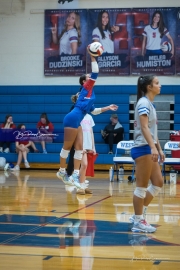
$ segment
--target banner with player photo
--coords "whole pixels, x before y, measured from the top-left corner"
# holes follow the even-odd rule
[[[132,15],[133,21],[132,25],[133,33],[132,37],[131,58],[131,75],[140,75],[147,74],[151,73],[159,75],[175,75],[175,58],[176,32],[176,28],[177,8],[136,8],[132,10]]]
[[[100,73],[98,74],[101,76],[121,76],[130,74],[130,58],[131,38],[130,40],[131,32],[131,27],[129,19],[131,15],[131,9],[125,8],[121,9],[90,9],[88,12],[88,42],[89,44],[94,41],[98,41],[103,45],[104,49],[104,54],[96,58],[99,66]],[[87,64],[87,70],[89,73],[91,69],[90,64],[90,57],[88,57]]]
[[[176,50],[176,73],[179,77],[180,75],[180,8],[177,8],[176,22],[177,32]]]
[[[76,75],[78,76],[86,72],[86,54],[87,40],[86,41],[87,34],[87,10],[83,9],[73,10],[45,10],[45,17],[44,50],[44,76],[69,76]]]

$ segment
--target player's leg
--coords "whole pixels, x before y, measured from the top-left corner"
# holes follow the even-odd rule
[[[136,159],[136,187],[134,192],[133,201],[135,215],[134,218],[134,224],[132,228],[133,233],[134,232],[154,232],[156,229],[150,225],[146,222],[143,216],[143,210],[144,200],[146,196],[146,192],[148,184],[151,174],[153,166],[152,156],[150,155],[144,155],[137,158]]]

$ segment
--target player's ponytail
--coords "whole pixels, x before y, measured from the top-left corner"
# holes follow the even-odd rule
[[[147,86],[152,84],[153,78],[154,80],[154,75],[144,75],[146,76],[141,76],[138,78],[137,89],[137,101],[142,97],[146,95],[147,91]]]
[[[71,101],[74,103],[76,103],[77,100],[79,96],[80,92],[79,91],[76,95],[72,95],[71,97]]]

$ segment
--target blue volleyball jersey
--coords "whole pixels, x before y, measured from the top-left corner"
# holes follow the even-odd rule
[[[91,76],[87,82],[85,82],[82,88],[79,96],[77,101],[75,105],[75,107],[78,107],[84,114],[89,113],[94,110],[95,92],[94,94],[93,88],[95,84],[96,80],[98,76],[98,73],[96,73],[92,72]]]

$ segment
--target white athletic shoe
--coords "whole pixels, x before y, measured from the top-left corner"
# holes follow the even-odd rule
[[[134,223],[135,219],[135,215],[133,213],[133,215],[129,217],[129,219],[130,223]]]
[[[4,165],[4,171],[7,171],[9,168],[9,163],[6,163],[5,167]]]
[[[85,184],[89,184],[89,180],[86,179],[85,182]]]
[[[19,165],[17,165],[13,168],[11,168],[11,171],[19,171],[20,169]]]
[[[77,188],[81,189],[82,188],[80,183],[79,180],[79,175],[78,175],[75,173],[74,173],[68,178],[70,182],[71,181]]]
[[[10,152],[9,148],[5,148],[7,149],[4,149],[4,153],[9,153]]]
[[[57,177],[64,182],[65,185],[74,186],[74,183],[71,181],[70,180],[68,177],[67,173],[65,171],[65,173],[58,171],[56,174]]]
[[[30,166],[28,162],[26,161],[24,164],[26,168],[30,168]]]
[[[145,219],[143,219],[138,222],[134,222],[134,224],[131,230],[134,232],[139,232],[152,233],[156,231],[156,228],[147,223]]]

